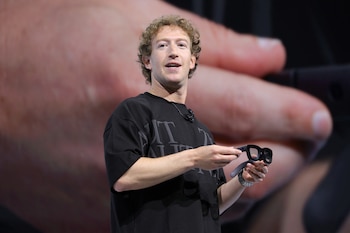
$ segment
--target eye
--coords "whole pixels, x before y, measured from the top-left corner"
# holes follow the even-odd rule
[[[186,43],[182,43],[182,42],[177,45],[181,48],[187,48],[187,44]]]
[[[167,46],[167,43],[163,42],[159,43],[158,43],[157,47],[159,48],[163,48]]]

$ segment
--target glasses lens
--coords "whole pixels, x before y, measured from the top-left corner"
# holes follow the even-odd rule
[[[272,151],[270,149],[266,148],[264,148],[263,154],[265,163],[270,164],[272,161]]]
[[[259,152],[257,148],[251,147],[249,148],[250,158],[250,159],[254,160],[258,160],[259,158]]]

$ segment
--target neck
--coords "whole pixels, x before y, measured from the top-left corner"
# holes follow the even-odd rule
[[[164,89],[160,89],[152,86],[149,91],[152,95],[158,96],[163,98],[167,100],[168,101],[172,102],[185,104],[187,94],[187,90],[180,90],[172,91]]]

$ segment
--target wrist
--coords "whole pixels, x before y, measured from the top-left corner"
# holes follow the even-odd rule
[[[250,187],[255,183],[247,181],[243,178],[243,168],[238,174],[238,179],[240,183],[243,187]]]

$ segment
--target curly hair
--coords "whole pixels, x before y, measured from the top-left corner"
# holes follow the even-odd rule
[[[164,26],[175,26],[180,27],[183,31],[187,33],[190,39],[191,43],[191,54],[195,56],[196,60],[194,68],[189,71],[188,77],[191,78],[198,65],[198,61],[201,49],[200,42],[200,35],[197,29],[192,25],[190,21],[186,19],[179,16],[173,15],[169,15],[167,16],[163,16],[154,20],[145,30],[142,34],[140,39],[140,43],[138,49],[138,61],[141,65],[142,72],[146,79],[146,83],[151,83],[151,70],[146,68],[143,62],[143,58],[151,56],[152,50],[152,41],[157,34],[160,29]]]

